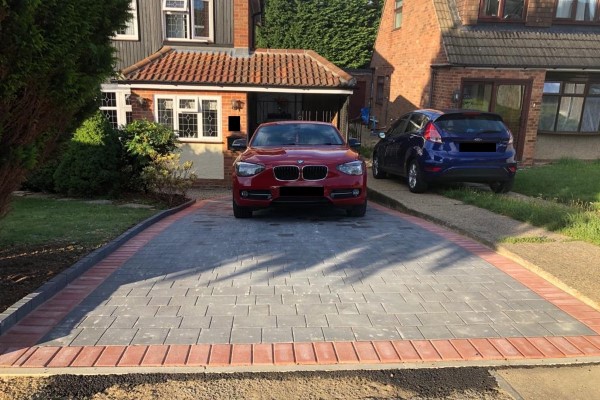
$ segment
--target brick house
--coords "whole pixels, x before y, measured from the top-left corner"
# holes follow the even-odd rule
[[[415,108],[467,108],[498,112],[504,118],[514,135],[519,159],[523,164],[554,160],[563,157],[586,159],[600,159],[600,0],[386,0],[371,63],[374,73],[373,112],[383,128],[402,114]]]
[[[132,17],[127,27],[115,35],[113,43],[117,50],[119,76],[102,86],[101,108],[115,127],[137,119],[157,120],[178,132],[183,161],[191,160],[201,182],[227,186],[230,182],[231,167],[236,154],[228,150],[233,139],[251,134],[260,123],[280,119],[305,119],[331,121],[343,132],[347,132],[349,99],[355,82],[351,76],[314,52],[306,50],[267,50],[254,48],[254,31],[262,10],[262,0],[132,0]]]

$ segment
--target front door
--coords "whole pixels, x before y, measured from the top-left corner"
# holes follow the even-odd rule
[[[514,135],[514,144],[516,151],[518,160],[522,159],[524,136],[525,136],[526,118],[525,100],[528,96],[530,87],[529,82],[517,81],[505,82],[491,81],[493,82],[464,82],[462,92],[462,101],[461,108],[493,112],[501,115],[504,121]]]

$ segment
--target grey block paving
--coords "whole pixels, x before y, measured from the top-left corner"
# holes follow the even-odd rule
[[[325,341],[478,338],[594,334],[591,330],[493,266],[462,248],[400,218],[370,208],[364,218],[347,218],[343,210],[321,209],[282,212],[276,210],[259,212],[251,219],[233,219],[230,201],[215,200],[169,226],[109,277],[47,335],[39,343],[44,346],[139,345],[162,344],[308,342]]]

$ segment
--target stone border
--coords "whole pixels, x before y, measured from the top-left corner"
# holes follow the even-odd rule
[[[82,258],[70,267],[60,273],[34,291],[15,303],[0,314],[0,335],[5,333],[30,312],[55,295],[72,281],[80,276],[103,259],[115,251],[127,241],[140,233],[153,224],[190,206],[196,202],[196,200],[190,200],[182,205],[163,211],[141,222],[102,247],[95,250]]]

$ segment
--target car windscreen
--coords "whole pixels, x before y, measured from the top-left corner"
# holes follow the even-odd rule
[[[502,133],[506,132],[506,127],[499,116],[492,114],[446,114],[438,118],[435,122],[437,126],[446,132],[459,134],[464,133],[468,134],[495,133]]]
[[[252,139],[251,146],[256,147],[298,146],[343,145],[343,140],[336,129],[332,126],[323,124],[309,124],[304,123],[300,124],[283,124],[267,125],[259,128]]]

